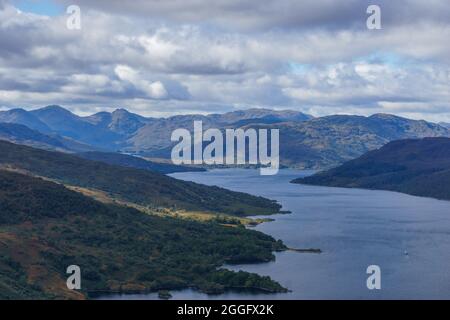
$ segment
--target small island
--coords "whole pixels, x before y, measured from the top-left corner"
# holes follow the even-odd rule
[[[322,250],[317,248],[298,249],[296,248],[289,248],[286,250],[302,253],[313,253],[318,254],[322,253]]]

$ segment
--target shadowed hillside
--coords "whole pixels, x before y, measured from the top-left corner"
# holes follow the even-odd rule
[[[99,152],[92,151],[77,154],[77,156],[85,159],[99,161],[114,165],[116,165],[133,168],[154,171],[165,174],[179,172],[186,172],[207,171],[202,168],[183,166],[179,165],[175,165],[168,163],[159,163],[151,161],[134,156],[117,153]]]
[[[48,150],[53,150],[65,152],[85,152],[95,150],[93,147],[78,142],[68,138],[65,138],[55,134],[44,134],[38,131],[31,129],[24,125],[15,123],[0,123],[0,139],[12,142]]]
[[[55,180],[68,185],[97,189],[105,192],[119,199],[154,208],[160,207],[191,210],[198,210],[216,213],[225,213],[239,216],[277,213],[281,206],[273,201],[260,197],[252,196],[244,193],[234,192],[218,187],[211,187],[189,182],[181,181],[156,172],[111,165],[102,162],[87,160],[73,155],[47,151],[0,141],[0,165],[10,168],[24,170],[33,174]]]
[[[357,159],[348,162],[339,167],[308,177],[293,180],[294,183],[329,186],[392,190],[419,196],[431,197],[450,200],[450,138],[425,138],[421,139],[394,141],[377,150],[369,152]]]

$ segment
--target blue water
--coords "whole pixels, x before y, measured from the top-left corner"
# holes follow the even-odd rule
[[[255,229],[283,240],[287,246],[297,248],[319,248],[324,252],[320,254],[289,252],[276,253],[276,262],[252,265],[226,266],[231,269],[248,271],[270,276],[292,291],[285,294],[268,295],[264,294],[245,294],[232,292],[217,296],[210,296],[190,290],[172,291],[173,299],[414,299],[450,299],[450,202],[418,197],[392,192],[307,186],[289,183],[292,179],[312,173],[310,172],[287,169],[274,176],[260,176],[258,170],[244,169],[224,169],[205,172],[175,173],[173,177],[245,192],[278,200],[291,214],[270,216],[276,221],[258,225]],[[378,265],[381,269],[381,290],[368,290],[366,284],[366,270],[369,265]],[[156,294],[141,295],[118,295],[107,297],[114,299],[156,299]]]

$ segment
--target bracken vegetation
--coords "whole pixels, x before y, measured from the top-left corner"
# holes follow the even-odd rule
[[[285,292],[284,288],[269,278],[243,272],[234,272],[217,268],[226,263],[266,262],[274,259],[273,251],[286,249],[283,244],[262,233],[239,227],[225,227],[213,222],[205,223],[146,215],[134,209],[104,204],[67,189],[62,185],[18,173],[0,170],[0,299],[61,298],[79,299],[92,297],[99,293],[120,292],[144,292],[192,287],[207,293],[220,293],[227,289],[249,289],[267,292]],[[81,267],[82,277],[82,292],[71,291],[66,288],[66,267],[73,264]]]

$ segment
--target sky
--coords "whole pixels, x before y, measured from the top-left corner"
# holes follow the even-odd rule
[[[255,107],[297,110],[317,116],[336,114],[369,115],[382,112],[417,119],[450,122],[450,2],[446,0],[403,0],[389,1],[341,0],[269,0],[259,1],[237,0],[135,0],[124,5],[122,0],[12,1],[0,0],[0,111],[18,107],[30,109],[57,103],[80,115],[123,108],[147,116],[165,116],[188,113],[215,113]],[[377,4],[381,10],[381,29],[371,30],[366,27],[367,6]],[[72,4],[80,7],[81,29],[69,29],[66,22],[70,17],[66,10]]]

